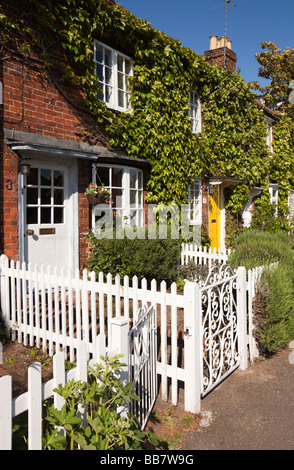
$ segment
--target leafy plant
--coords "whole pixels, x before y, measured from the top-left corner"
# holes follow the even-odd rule
[[[294,291],[294,278],[293,274],[294,262],[293,237],[284,231],[274,232],[272,233],[250,230],[243,233],[236,238],[233,251],[229,259],[229,263],[232,267],[245,266],[248,270],[258,266],[265,266],[258,285],[257,293],[253,304],[255,331],[255,335],[260,345],[269,353],[273,353],[285,347],[294,337],[294,309],[293,305]],[[278,263],[274,266],[269,266],[273,263]]]
[[[120,361],[121,355],[116,355],[112,357],[101,357],[104,363],[98,363],[93,367],[89,367],[90,382],[68,381],[64,387],[60,385],[54,390],[64,398],[65,403],[59,411],[52,405],[48,406],[46,419],[49,424],[43,437],[43,449],[48,450],[74,450],[78,448],[85,450],[138,450],[143,448],[144,442],[148,439],[157,442],[155,435],[146,433],[140,429],[140,425],[137,419],[129,413],[125,416],[119,415],[118,406],[124,406],[132,400],[138,400],[137,396],[132,393],[132,384],[123,385],[122,381],[118,378],[118,373],[123,365]]]
[[[85,195],[100,196],[104,198],[107,202],[111,202],[112,197],[110,192],[109,189],[105,188],[104,185],[100,186],[99,186],[95,183],[90,183],[88,187],[87,187],[85,191]]]
[[[137,233],[136,238],[117,238],[115,234],[113,238],[109,239],[99,239],[92,233],[86,237],[90,240],[91,252],[88,262],[88,268],[96,273],[102,272],[105,274],[110,273],[113,275],[119,274],[121,277],[126,275],[131,277],[135,275],[140,279],[146,278],[148,282],[155,278],[159,283],[163,280],[169,283],[173,282],[176,278],[178,265],[180,261],[181,238],[177,239],[172,239],[170,235],[170,230],[167,229],[167,239],[153,238],[155,239],[148,238],[147,229],[143,228],[138,230],[141,234]]]

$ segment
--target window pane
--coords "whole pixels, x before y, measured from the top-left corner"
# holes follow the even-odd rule
[[[38,188],[27,188],[27,204],[38,204]]]
[[[60,187],[64,186],[64,173],[63,171],[55,170],[54,173],[54,186],[56,186]]]
[[[119,71],[123,72],[123,57],[119,55],[117,57],[117,66]]]
[[[51,170],[43,169],[41,169],[41,185],[46,186],[51,186]]]
[[[36,168],[31,168],[30,174],[28,175],[27,176],[27,184],[30,185],[38,185],[38,169]]]
[[[43,188],[41,188],[41,204],[44,205],[50,205],[51,203],[51,189]]]
[[[107,86],[105,88],[105,101],[108,103],[112,102],[111,101],[112,94],[112,90],[111,87]]]
[[[130,74],[131,70],[131,61],[129,59],[125,59],[125,72],[128,76]]]
[[[64,201],[64,194],[63,189],[54,189],[54,205],[63,205]]]
[[[106,67],[105,70],[105,83],[109,85],[110,83],[111,85],[112,71],[111,69]]]
[[[105,64],[106,66],[110,66],[112,65],[111,60],[111,50],[107,49],[105,49]]]
[[[124,87],[124,77],[122,73],[118,73],[118,88],[122,89],[123,91]]]
[[[41,207],[41,224],[50,224],[51,222],[51,208],[49,207]]]
[[[96,47],[96,61],[102,63],[103,61],[103,48],[102,46],[97,44]]]
[[[132,188],[136,188],[137,175],[137,171],[135,170],[131,170],[130,173],[130,187]]]
[[[112,171],[112,186],[115,187],[122,187],[122,180],[123,170],[119,168],[113,168]]]
[[[99,167],[97,170],[98,175],[97,178],[97,184],[99,187],[102,182],[105,186],[109,186],[110,182],[109,173],[109,167]],[[101,183],[100,182],[101,179]]]
[[[64,213],[64,209],[62,208],[55,207],[54,210],[54,223],[56,224],[65,222],[63,217]]]
[[[31,208],[33,207],[28,207],[26,213],[27,221],[26,219],[27,224],[37,224],[38,222],[38,209],[37,207]]]
[[[123,191],[120,189],[113,189],[112,191],[113,207],[120,208],[122,208],[122,199]]]
[[[103,82],[103,66],[101,64],[97,64],[96,70],[96,74],[100,82]]]
[[[118,93],[118,104],[120,107],[124,107],[124,94],[123,92],[119,90]]]
[[[136,192],[135,190],[131,190],[130,193],[130,204],[134,206],[135,204],[136,206]]]

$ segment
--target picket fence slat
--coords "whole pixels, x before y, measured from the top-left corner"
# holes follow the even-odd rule
[[[5,376],[0,379],[0,389],[1,393],[0,408],[0,450],[10,450],[12,445],[11,426],[12,428],[12,380],[11,376]]]
[[[183,243],[181,251],[181,264],[183,265],[187,264],[191,261],[198,265],[208,266],[210,269],[216,262],[226,264],[232,251],[229,249],[222,253],[221,249],[218,250],[200,246],[190,243]]]

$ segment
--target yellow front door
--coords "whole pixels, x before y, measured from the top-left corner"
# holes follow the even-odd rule
[[[221,200],[220,196],[221,192],[221,185],[216,183],[213,187],[213,193],[209,197],[209,235],[211,243],[211,248],[214,249],[219,250],[220,246],[220,233],[221,229],[220,204]]]

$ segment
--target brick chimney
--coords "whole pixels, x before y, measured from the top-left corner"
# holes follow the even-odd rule
[[[213,65],[217,65],[220,67],[228,69],[235,73],[236,69],[237,56],[231,49],[231,41],[224,36],[220,37],[219,39],[217,35],[211,35],[210,38],[210,49],[204,53],[205,60],[209,63]]]

